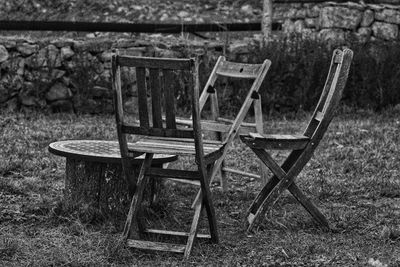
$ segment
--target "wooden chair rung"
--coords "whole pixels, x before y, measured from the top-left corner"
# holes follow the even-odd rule
[[[160,242],[148,241],[141,240],[127,239],[127,243],[128,247],[139,249],[148,250],[162,251],[178,253],[184,253],[185,251],[186,246],[181,244],[176,244]]]
[[[179,179],[195,181],[199,181],[201,177],[200,176],[197,171],[177,170],[172,169],[156,168],[150,168],[145,174],[154,178],[175,178]]]
[[[226,167],[223,167],[222,170],[226,172],[234,173],[240,175],[249,177],[257,179],[261,178],[260,177],[260,175],[255,175],[257,174],[250,173],[243,171],[241,171],[239,170]]]
[[[190,234],[186,232],[174,231],[165,230],[153,229],[146,229],[145,232],[146,234],[161,235],[167,236],[184,237],[188,237],[189,235]],[[199,234],[199,232],[196,236],[197,238],[204,239],[211,239],[211,236],[208,234]]]
[[[200,181],[189,180],[183,179],[169,178],[169,180],[175,181],[180,183],[189,184],[196,186],[200,186]]]
[[[219,116],[216,120],[216,121],[226,123],[232,124],[235,121],[233,120],[220,117]],[[242,127],[256,127],[256,123],[248,122],[243,122],[239,125]]]

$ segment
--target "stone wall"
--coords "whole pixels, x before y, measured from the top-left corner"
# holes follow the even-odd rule
[[[198,55],[210,54],[216,56],[220,55],[223,50],[223,44],[210,42],[189,42],[185,40],[174,38],[170,39],[164,38],[157,40],[158,38],[134,40],[130,39],[93,38],[84,40],[44,40],[38,41],[8,37],[0,39],[0,66],[1,70],[0,83],[0,106],[10,110],[17,110],[21,108],[33,107],[58,111],[67,111],[95,113],[112,111],[111,70],[111,57],[114,49],[118,49],[122,53],[137,56],[182,57],[188,57],[194,53]]]
[[[249,38],[245,40],[236,40],[232,42],[220,41],[190,41],[186,39],[169,36],[153,35],[143,35],[138,38],[127,39],[114,37],[100,38],[89,38],[78,40],[61,39],[57,40],[29,40],[25,38],[0,37],[0,108],[6,108],[10,110],[17,110],[21,108],[36,108],[49,109],[55,111],[69,111],[95,113],[112,111],[112,96],[110,79],[111,73],[111,54],[114,49],[119,49],[123,53],[140,56],[181,57],[187,57],[194,54],[203,56],[203,60],[211,62],[218,56],[224,53],[232,60],[246,61],[246,54],[250,52],[250,47],[259,45],[260,38]],[[399,40],[400,7],[392,5],[374,5],[351,3],[341,4],[327,3],[313,5],[309,4],[274,4],[274,21],[280,21],[283,25],[283,33],[276,34],[280,36],[290,33],[299,33],[308,38],[318,38],[328,42],[343,43],[350,39],[357,40],[362,42],[375,41],[385,42]],[[201,71],[205,76],[211,69]]]
[[[344,42],[350,38],[363,42],[379,40],[399,40],[400,10],[400,0],[393,0],[393,3],[398,1],[397,5],[378,4],[350,3],[341,3],[327,2],[319,4],[274,4],[274,8],[273,21],[280,21],[284,32],[288,33],[292,32],[299,33],[306,35],[312,38],[319,38],[325,41]]]

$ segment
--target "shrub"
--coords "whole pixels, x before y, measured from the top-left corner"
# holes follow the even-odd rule
[[[273,41],[263,48],[256,47],[251,50],[249,57],[249,63],[258,63],[267,58],[271,60],[272,64],[265,80],[260,90],[262,97],[264,111],[270,112],[288,112],[300,110],[312,110],[317,102],[325,82],[329,67],[332,53],[335,47],[330,47],[321,42],[313,40],[306,40],[294,37]],[[354,42],[347,45],[355,52],[347,83],[343,96],[342,101],[347,106],[377,110],[396,105],[400,103],[400,65],[397,60],[400,56],[400,49],[399,42],[375,43],[363,44]],[[236,101],[228,95],[221,94],[220,99],[221,103],[230,103],[224,107],[238,105]],[[240,91],[241,83],[232,85]],[[247,92],[239,92],[235,97],[243,95]]]

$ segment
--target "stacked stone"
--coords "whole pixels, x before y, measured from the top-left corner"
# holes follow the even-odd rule
[[[274,21],[281,21],[283,24],[283,31],[286,33],[298,33],[310,38],[318,39],[343,43],[347,40],[354,39],[363,42],[382,40],[388,41],[399,40],[400,10],[400,0],[390,0],[394,5],[385,4],[377,5],[351,2],[345,3],[326,2],[319,4],[274,4]]]
[[[111,57],[114,49],[118,49],[122,53],[137,56],[182,57],[189,55],[189,51],[199,54],[205,53],[204,49],[210,49],[216,51],[222,51],[222,43],[211,43],[207,46],[204,42],[192,42],[189,46],[186,40],[167,40],[163,38],[142,38],[141,40],[121,39],[113,40],[102,38],[88,38],[84,40],[47,40],[35,41],[21,38],[3,37],[0,41],[0,108],[6,108],[10,110],[17,110],[21,108],[39,108],[57,111],[92,113],[113,112],[111,85]],[[133,87],[135,82],[134,74],[125,72],[125,76],[129,76]],[[128,101],[136,101],[136,94],[132,92]]]

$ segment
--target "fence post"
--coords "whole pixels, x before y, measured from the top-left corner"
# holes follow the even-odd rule
[[[263,44],[266,45],[270,39],[271,38],[272,30],[272,23],[273,9],[272,0],[263,0],[263,12],[261,25],[263,37]]]

